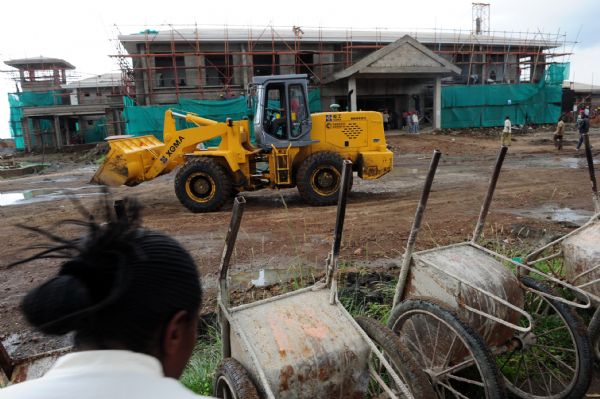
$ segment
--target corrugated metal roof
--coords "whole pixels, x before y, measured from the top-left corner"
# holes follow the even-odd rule
[[[562,87],[565,88],[570,89],[576,92],[585,93],[593,93],[597,94],[600,93],[600,85],[597,85],[586,83],[567,81],[563,81]]]
[[[67,89],[87,88],[104,87],[117,87],[122,86],[123,82],[121,73],[106,73],[100,75],[72,82],[61,86],[62,88]]]
[[[347,42],[360,43],[392,43],[405,35],[409,35],[424,44],[465,44],[532,47],[553,48],[562,46],[562,42],[555,40],[525,39],[508,35],[504,36],[496,35],[478,35],[462,31],[451,32],[419,31],[377,30],[334,29],[326,28],[319,29],[302,28],[301,42],[324,42],[343,43]],[[149,30],[133,34],[119,35],[119,41],[124,42],[145,42],[146,40],[154,42],[169,42],[173,40],[177,42],[187,42],[199,40],[201,42],[220,42],[226,40],[233,42],[253,42],[290,41],[297,40],[293,28],[269,27],[249,27],[247,28],[229,28],[225,29],[207,28],[188,28],[158,31]]]

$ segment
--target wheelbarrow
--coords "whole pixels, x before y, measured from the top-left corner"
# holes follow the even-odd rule
[[[588,135],[584,134],[584,139],[587,164],[592,190],[592,198],[595,210],[595,214],[582,226],[559,238],[535,250],[526,256],[524,262],[530,266],[547,271],[556,277],[580,288],[591,298],[595,311],[588,327],[588,334],[592,343],[593,351],[596,359],[600,362],[600,198],[598,191],[592,153]]]
[[[415,356],[415,360],[428,375],[439,398],[505,398],[507,388],[511,393],[524,398],[554,398],[581,397],[587,390],[591,376],[591,360],[589,354],[589,342],[580,320],[569,307],[585,308],[590,306],[589,299],[582,290],[497,253],[477,243],[481,235],[507,148],[503,146],[498,155],[492,176],[471,241],[415,252],[414,247],[441,153],[435,150],[402,261],[391,314],[388,325]],[[567,300],[553,293],[541,280],[549,280],[583,298],[587,298],[585,303]],[[535,278],[518,274],[522,268],[530,271]]]
[[[336,273],[346,207],[346,200],[351,174],[351,163],[346,161],[344,165],[332,249],[327,258],[324,279],[308,287],[248,304],[231,307],[227,277],[230,260],[243,214],[245,201],[243,197],[236,197],[220,266],[218,306],[224,359],[217,370],[214,387],[215,396],[222,398],[366,398],[425,398],[435,395],[427,379],[398,338],[387,328],[368,318],[353,318],[340,303],[337,296]]]

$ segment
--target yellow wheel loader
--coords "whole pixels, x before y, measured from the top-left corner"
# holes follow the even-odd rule
[[[179,168],[175,178],[175,192],[181,203],[193,212],[207,212],[217,210],[237,192],[258,190],[264,188],[286,188],[297,187],[302,198],[311,205],[329,205],[335,203],[340,185],[343,159],[352,160],[354,170],[362,179],[376,179],[391,171],[393,155],[386,145],[381,114],[377,112],[339,112],[309,113],[306,75],[255,76],[251,86],[257,102],[253,125],[257,145],[250,143],[250,120],[216,122],[191,113],[183,114],[168,110],[164,120],[164,144],[154,136],[118,137],[108,140],[110,148],[105,160],[93,177],[92,183],[133,186]],[[196,127],[176,130],[176,118],[182,118]],[[220,137],[220,144],[215,147],[205,147],[204,142]]]

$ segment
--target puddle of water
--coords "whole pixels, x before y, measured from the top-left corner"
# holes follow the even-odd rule
[[[520,168],[524,165],[533,167],[552,168],[558,168],[581,169],[587,168],[587,161],[585,157],[568,157],[554,156],[552,157],[532,157],[516,160],[512,160],[506,163],[507,168],[516,167]],[[600,159],[594,159],[594,165],[600,165]]]
[[[561,208],[554,205],[544,205],[537,208],[524,210],[510,210],[511,213],[522,216],[539,219],[551,220],[557,222],[568,222],[580,226],[587,222],[592,215],[593,217],[593,212],[579,209],[572,209],[567,207]]]
[[[19,192],[0,193],[0,206],[5,206],[18,205],[36,202],[40,202],[58,200],[68,198],[72,196],[77,198],[81,198],[103,194],[103,186],[86,186],[84,187],[69,189],[56,189],[48,188],[27,190]]]
[[[265,287],[277,284],[285,283],[295,279],[304,283],[306,279],[312,279],[316,272],[316,269],[309,267],[304,268],[282,269],[262,268],[257,271],[240,272],[230,275],[230,283],[233,289],[246,287],[250,285],[257,287]]]

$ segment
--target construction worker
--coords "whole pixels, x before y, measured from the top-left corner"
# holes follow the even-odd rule
[[[553,139],[555,147],[559,150],[563,149],[562,148],[563,137],[565,129],[564,117],[562,116],[561,116],[558,121],[556,130],[553,136]]]
[[[579,150],[584,140],[584,134],[587,134],[589,131],[589,120],[588,116],[584,113],[582,113],[582,117],[579,123],[578,124],[578,130],[580,135],[578,143],[576,147],[577,150]]]
[[[189,253],[175,240],[164,234],[139,228],[139,208],[130,201],[122,216],[111,216],[105,225],[91,221],[84,224],[88,230],[85,236],[74,239],[59,237],[49,232],[41,232],[51,241],[51,248],[23,261],[16,262],[11,266],[37,259],[69,256],[61,265],[57,274],[28,293],[22,301],[21,308],[29,323],[45,334],[60,335],[74,332],[75,351],[59,358],[54,365],[43,377],[0,389],[0,398],[59,399],[201,398],[180,384],[178,380],[192,353],[197,339],[198,312],[201,305],[201,284],[195,263]]]
[[[419,117],[417,111],[416,111],[412,114],[411,118],[413,133],[418,134],[419,132]]]
[[[385,131],[389,130],[389,126],[390,114],[389,114],[387,109],[383,111],[382,118],[383,116],[384,129]]]
[[[501,145],[511,146],[511,133],[512,127],[511,122],[509,116],[506,116],[505,118],[503,130],[501,134]]]

